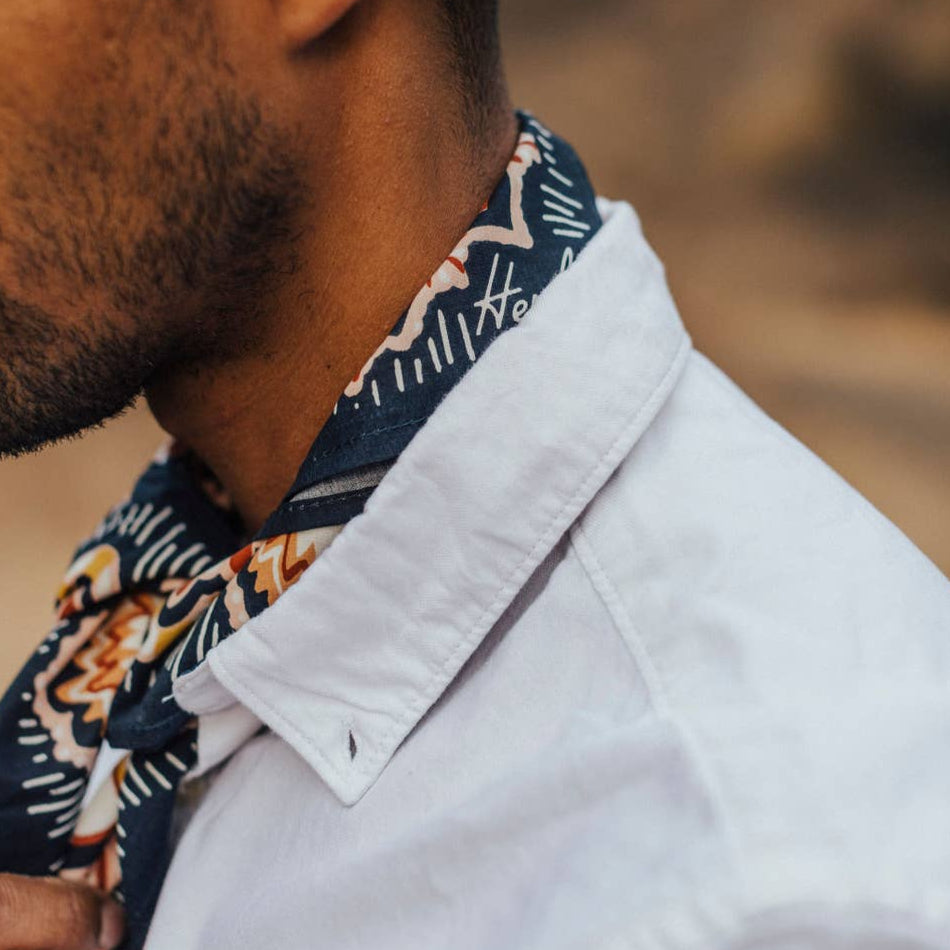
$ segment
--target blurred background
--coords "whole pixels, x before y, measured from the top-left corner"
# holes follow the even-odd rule
[[[766,408],[892,518],[947,573],[950,568],[950,0],[796,0],[779,4],[753,0],[502,0],[507,61],[515,99],[576,145],[601,193],[633,201],[666,269],[693,340]],[[74,546],[124,494],[163,436],[140,408],[83,439],[26,459],[0,464],[0,523],[8,540],[0,553],[0,687],[7,682],[48,625],[52,597]]]

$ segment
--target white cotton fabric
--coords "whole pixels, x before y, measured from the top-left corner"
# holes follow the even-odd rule
[[[212,652],[206,665],[177,684],[177,700],[201,717],[202,769],[227,759],[179,843],[150,932],[148,950],[310,950],[530,950],[915,950],[950,946],[950,585],[895,527],[753,404],[691,346],[631,208],[604,202],[605,225],[573,266],[548,288],[517,331],[502,335],[442,404],[383,480],[367,505],[289,592]]]

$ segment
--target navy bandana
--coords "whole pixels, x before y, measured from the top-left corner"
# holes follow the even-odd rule
[[[221,486],[186,447],[173,445],[161,452],[136,485],[129,499],[111,511],[93,536],[78,549],[56,600],[56,624],[0,702],[0,870],[35,875],[57,874],[111,891],[126,904],[129,929],[124,948],[142,947],[170,856],[169,834],[178,785],[196,764],[198,723],[173,698],[174,681],[198,667],[212,649],[291,587],[363,505],[390,465],[446,395],[497,336],[524,320],[537,296],[575,257],[601,225],[593,192],[575,153],[530,116],[522,115],[518,145],[505,176],[479,217],[349,386],[316,439],[289,494],[250,544]],[[125,753],[105,782],[90,789],[89,778],[103,744]]]

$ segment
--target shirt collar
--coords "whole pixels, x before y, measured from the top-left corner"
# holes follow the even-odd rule
[[[660,265],[643,238],[635,214],[627,204],[601,204],[605,223],[572,267],[554,280],[517,332],[503,335],[442,403],[386,475],[367,505],[290,591],[211,652],[207,663],[175,684],[176,701],[195,714],[209,714],[239,702],[295,748],[345,804],[355,804],[375,782],[398,747],[457,674],[533,572],[635,444],[667,399],[691,346],[667,291]]]

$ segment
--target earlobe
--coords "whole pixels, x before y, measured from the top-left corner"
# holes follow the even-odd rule
[[[303,48],[328,31],[360,1],[358,0],[273,0],[287,46],[293,49]]]

